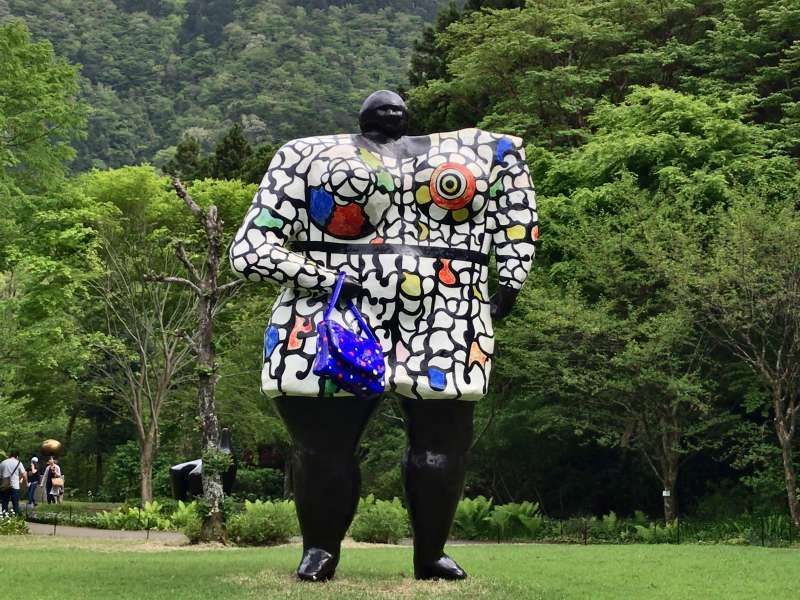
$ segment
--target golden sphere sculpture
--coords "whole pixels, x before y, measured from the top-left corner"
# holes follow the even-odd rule
[[[63,449],[63,445],[58,441],[54,439],[48,439],[43,441],[41,445],[41,453],[45,456],[59,456]]]

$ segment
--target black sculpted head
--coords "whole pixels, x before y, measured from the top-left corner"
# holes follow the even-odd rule
[[[397,93],[387,90],[379,90],[369,95],[363,103],[359,113],[359,123],[362,134],[378,133],[395,140],[406,135],[408,128],[408,112],[405,102]]]

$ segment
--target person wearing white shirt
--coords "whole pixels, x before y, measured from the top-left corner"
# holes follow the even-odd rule
[[[26,470],[19,459],[19,453],[16,451],[12,451],[7,459],[0,463],[0,510],[4,513],[8,512],[8,506],[10,502],[16,515],[21,514],[19,506],[20,490],[20,481],[27,482]]]

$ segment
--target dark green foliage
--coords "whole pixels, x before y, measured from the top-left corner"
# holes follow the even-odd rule
[[[166,165],[163,170],[169,174],[176,177],[184,182],[189,182],[202,177],[205,166],[201,157],[201,148],[199,142],[196,138],[186,135],[177,146],[174,155]]]
[[[278,499],[283,496],[284,476],[282,472],[276,469],[264,468],[239,468],[237,471],[235,487],[233,493],[238,499],[254,501],[258,499]]]
[[[163,168],[165,172],[185,182],[209,178],[228,180],[237,180],[249,183],[260,183],[277,148],[270,144],[262,144],[253,149],[245,137],[243,128],[237,123],[223,137],[218,140],[211,154],[203,154],[199,140],[190,136],[184,137],[176,148],[174,154]]]
[[[237,174],[237,178],[242,181],[247,183],[260,184],[268,167],[278,148],[270,144],[261,144],[247,157]]]
[[[209,169],[211,176],[217,179],[238,179],[241,171],[253,153],[250,145],[244,136],[242,126],[236,123],[216,145]]]
[[[180,40],[182,44],[190,43],[199,37],[203,38],[210,46],[215,47],[219,45],[223,38],[224,27],[234,19],[233,3],[228,0],[187,0],[185,7],[185,17],[181,31]]]
[[[138,498],[140,494],[139,459],[139,449],[136,441],[130,440],[124,444],[120,445],[108,459],[101,489],[97,494],[98,498],[110,501],[132,501]],[[154,464],[153,473],[154,495],[159,496],[167,496],[171,494],[168,469],[171,463],[168,457],[158,454]]]
[[[444,50],[437,45],[437,34],[443,33],[449,25],[459,19],[461,14],[455,2],[451,0],[446,7],[437,14],[435,24],[431,26],[427,26],[422,32],[419,39],[414,42],[408,78],[410,86],[420,86],[429,80],[444,79],[448,77]]]

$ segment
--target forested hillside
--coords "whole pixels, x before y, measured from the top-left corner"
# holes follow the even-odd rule
[[[77,158],[72,168],[113,167],[148,161],[164,164],[184,132],[196,138],[208,149],[232,125],[240,123],[249,142],[270,142],[309,134],[354,130],[356,110],[367,93],[382,87],[395,88],[404,83],[412,45],[426,21],[432,20],[439,0],[400,1],[252,0],[0,0],[0,18],[23,17],[35,38],[51,40],[58,54],[81,66],[81,95],[91,107],[86,138],[76,143]]]

